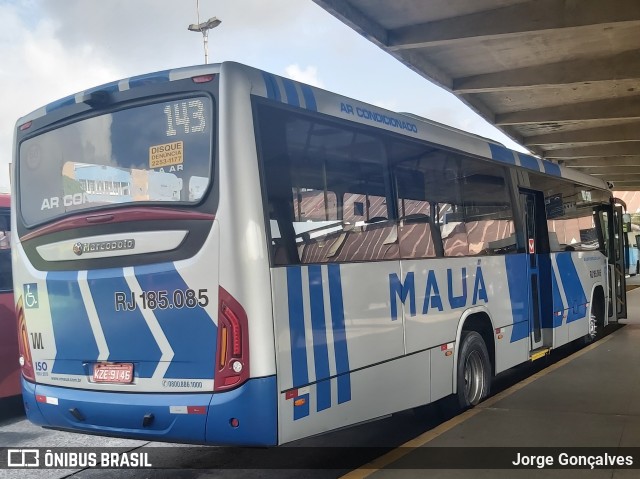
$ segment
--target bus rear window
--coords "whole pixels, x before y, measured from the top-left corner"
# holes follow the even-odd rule
[[[211,164],[214,121],[212,101],[207,97],[191,97],[130,108],[82,120],[47,132],[26,140],[20,145],[19,157],[20,209],[25,225],[32,226],[55,219],[66,214],[106,206],[146,203],[171,203],[194,204],[200,201],[209,186],[212,168]]]

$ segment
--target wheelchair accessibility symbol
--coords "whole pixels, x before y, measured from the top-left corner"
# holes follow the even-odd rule
[[[37,284],[35,283],[23,284],[25,303],[26,309],[33,309],[39,307],[38,294]]]

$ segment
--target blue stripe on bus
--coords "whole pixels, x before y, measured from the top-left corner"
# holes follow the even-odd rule
[[[152,84],[165,83],[170,81],[170,70],[163,71],[131,77],[128,82],[129,88],[133,88]]]
[[[540,171],[538,160],[534,157],[533,156],[520,153],[518,153],[519,159],[520,157],[520,162],[522,166],[533,170]]]
[[[295,83],[289,79],[285,78],[281,78],[287,98],[287,103],[293,106],[300,107],[300,103],[295,85]]]
[[[512,165],[515,165],[516,163],[513,152],[504,146],[491,143],[489,143],[491,154],[493,159],[498,161]]]
[[[310,407],[309,402],[309,394],[305,394],[295,398],[294,405],[294,421],[305,417],[309,416],[309,411]],[[298,405],[295,403],[298,402]]]
[[[331,407],[331,381],[325,381],[330,375],[325,316],[322,277],[322,269],[320,265],[310,265],[308,268],[310,303],[310,307],[316,381],[317,403],[317,412]]]
[[[45,110],[47,114],[51,113],[51,112],[63,107],[76,104],[75,95],[71,95],[46,105]]]
[[[336,361],[338,405],[351,400],[351,391],[349,358],[344,318],[344,308],[341,281],[340,265],[336,264],[332,264],[327,266],[328,272],[330,303],[333,333],[334,348]]]
[[[281,97],[279,88],[277,84],[274,76],[265,72],[261,72],[264,80],[268,98],[277,101],[281,101]]]
[[[557,277],[556,276],[555,271],[552,270],[551,275],[552,284],[553,306],[553,318],[552,327],[558,327],[562,326],[563,320],[563,312],[565,308],[562,299]],[[549,327],[544,325],[544,320],[543,323],[543,327]]]
[[[154,265],[134,267],[136,278],[143,291],[167,291],[168,303],[173,306],[166,309],[157,308],[153,312],[162,330],[174,353],[171,363],[164,376],[166,378],[191,378],[212,379],[214,375],[215,354],[216,350],[217,327],[213,320],[206,310],[199,306],[188,308],[186,304],[186,293],[190,288],[197,299],[200,294],[215,298],[216,292],[208,289],[204,291],[196,287],[188,285],[171,262]],[[182,308],[177,307],[176,301],[185,301]],[[203,296],[199,301],[204,302]]]
[[[118,91],[119,89],[119,83],[120,82],[116,81],[115,82],[111,82],[107,84],[92,88],[89,89],[84,92],[83,95],[86,95],[97,91],[101,91],[109,93],[114,93]]]
[[[83,366],[83,362],[97,360],[99,352],[92,330],[78,283],[78,272],[61,271],[59,272],[49,272],[46,279],[55,345],[57,352],[52,373],[84,375],[88,373]]]
[[[144,378],[151,378],[159,363],[162,353],[140,310],[139,298],[137,298],[138,308],[132,311],[114,311],[114,298],[116,293],[124,293],[128,299],[131,295],[131,291],[124,277],[123,269],[105,269],[101,270],[88,271],[87,281],[95,307],[109,351],[108,361],[121,362],[131,362],[135,364],[134,370],[137,377]]]
[[[523,279],[527,273],[527,264],[528,258],[526,254],[505,255],[505,261],[507,277],[513,321],[513,327],[510,342],[514,342],[528,337],[530,333],[529,320],[529,292],[527,287],[523,287]]]
[[[567,323],[569,323],[586,317],[587,313],[587,299],[570,252],[557,253],[557,261],[558,269],[567,302],[568,313],[567,316]]]
[[[289,319],[290,341],[293,387],[301,387],[308,384],[307,358],[303,303],[302,288],[302,275],[300,267],[288,267],[287,273],[288,309]]]
[[[270,80],[269,74],[265,72],[261,72],[263,77],[267,94],[268,99],[275,99],[275,94],[273,90],[273,86]]]
[[[547,160],[542,160],[545,173],[550,174],[556,176],[561,176],[560,166],[557,164]]]
[[[307,109],[313,111],[317,111],[317,105],[314,94],[310,86],[304,84],[300,84],[300,86]]]

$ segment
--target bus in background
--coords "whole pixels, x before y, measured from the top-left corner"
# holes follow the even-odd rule
[[[638,274],[639,267],[638,246],[638,241],[640,238],[640,227],[632,223],[632,215],[629,213],[623,213],[623,220],[624,252],[625,274],[631,276]],[[627,206],[623,199],[616,199],[623,207],[626,212],[627,210]]]
[[[11,264],[10,239],[10,195],[0,193],[0,400],[20,395],[21,391],[20,384],[20,372],[18,346],[17,322],[14,307],[12,271]]]
[[[639,251],[640,231],[633,230],[627,233],[626,234],[625,253],[626,267],[626,271],[630,276],[634,276],[639,273],[640,265]]]
[[[514,152],[495,142],[407,114],[395,113],[234,62],[171,70],[121,80],[59,100],[17,121],[15,134],[13,239],[16,306],[21,324],[22,389],[29,420],[50,428],[125,437],[216,444],[277,445],[450,397],[462,408],[474,406],[488,396],[493,376],[574,340],[592,340],[600,329],[626,315],[621,210],[602,181],[525,154]]]

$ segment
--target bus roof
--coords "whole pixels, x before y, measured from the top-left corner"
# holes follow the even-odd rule
[[[50,103],[28,114],[17,121],[17,127],[64,107],[76,103],[83,103],[92,92],[102,91],[111,92],[128,90],[155,83],[162,83],[205,75],[219,73],[223,70],[236,69],[262,77],[265,83],[264,96],[299,106],[288,101],[289,94],[280,94],[276,90],[282,85],[285,92],[293,84],[303,88],[303,95],[310,95],[313,99],[313,104],[318,112],[332,114],[324,111],[316,105],[316,96],[326,98],[329,94],[333,100],[357,102],[370,108],[374,115],[386,117],[385,113],[392,113],[395,121],[419,122],[423,128],[429,130],[428,141],[437,144],[440,136],[448,137],[443,145],[469,152],[468,144],[471,140],[476,146],[482,146],[480,155],[508,165],[519,166],[544,174],[561,177],[578,183],[600,189],[609,190],[607,183],[600,179],[534,156],[509,149],[500,143],[414,114],[393,112],[308,85],[268,73],[248,66],[233,62],[223,63],[193,66],[155,72],[123,79],[88,89]],[[251,93],[261,95],[258,90]],[[478,148],[472,148],[477,154]]]

